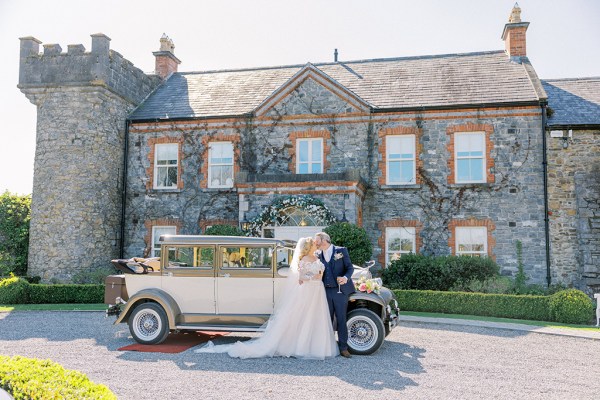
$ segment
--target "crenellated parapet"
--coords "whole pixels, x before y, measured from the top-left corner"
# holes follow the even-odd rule
[[[161,76],[151,74],[146,74],[117,52],[110,49],[110,38],[101,33],[91,35],[92,39],[91,51],[87,53],[83,44],[67,45],[67,52],[63,52],[61,46],[57,44],[44,44],[42,53],[40,49],[41,41],[33,37],[21,37],[20,55],[19,88],[28,95],[28,89],[49,88],[60,86],[102,86],[135,105],[139,104],[148,94],[162,82]]]

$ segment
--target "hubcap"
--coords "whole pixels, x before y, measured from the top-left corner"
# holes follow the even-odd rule
[[[363,351],[370,349],[377,341],[379,333],[374,323],[370,319],[360,316],[349,319],[347,323],[348,331],[348,342],[349,346],[356,350]]]
[[[154,310],[145,310],[140,312],[136,315],[134,320],[133,327],[137,336],[146,340],[151,340],[155,338],[160,332],[161,324],[159,316]]]

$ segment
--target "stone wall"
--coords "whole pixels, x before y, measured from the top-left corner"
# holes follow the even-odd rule
[[[38,109],[28,273],[33,276],[41,276],[44,281],[70,281],[74,275],[110,266],[110,259],[118,257],[120,226],[125,119],[133,109],[161,80],[145,75],[117,53],[109,49],[109,38],[99,34],[92,37],[92,53],[86,53],[83,45],[70,45],[67,53],[62,53],[59,45],[44,45],[44,54],[39,54],[39,41],[33,38],[21,38],[19,88]]]
[[[600,286],[600,130],[574,130],[571,138],[568,139],[568,148],[563,148],[563,138],[548,138],[548,173],[550,226],[553,281],[573,285],[583,290],[591,289],[597,292]],[[566,130],[563,137],[569,137]]]

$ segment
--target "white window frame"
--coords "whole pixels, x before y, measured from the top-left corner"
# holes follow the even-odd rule
[[[454,140],[454,151],[455,183],[483,183],[487,182],[487,174],[486,145],[487,147],[486,138],[486,132],[459,132],[455,133]],[[482,180],[459,180],[459,175],[458,171],[459,165],[459,159],[480,159],[481,157],[482,163]],[[464,156],[458,157],[458,141],[459,137],[466,137],[469,136],[481,136],[483,145],[482,152],[482,157],[468,156]]]
[[[476,255],[484,257],[487,257],[488,253],[488,234],[487,227],[475,226],[471,227],[455,227],[455,249],[456,255],[465,255],[472,256]],[[470,237],[472,238],[472,235],[477,231],[481,231],[482,233],[484,249],[481,251],[459,251],[462,236],[461,232],[469,232]]]
[[[312,164],[316,163],[320,163],[321,167],[319,172],[315,173],[323,173],[324,169],[324,161],[323,163],[324,155],[324,147],[323,138],[299,138],[296,142],[296,174],[309,174],[314,172],[300,173],[300,164],[308,164],[308,170],[312,172]],[[321,152],[319,161],[312,161],[312,142],[319,141],[321,145]],[[300,162],[300,143],[308,141],[308,162]]]
[[[400,258],[403,254],[407,254],[411,253],[416,254],[416,227],[386,227],[386,231],[385,233],[386,237],[385,246],[385,254],[386,266],[389,264],[393,255],[398,254]],[[409,251],[404,250],[394,251],[389,251],[390,240],[392,235],[390,234],[394,231],[398,231],[401,232],[401,239],[402,237],[402,232],[404,232],[412,237],[412,249]]]
[[[153,189],[176,189],[180,178],[179,175],[179,162],[180,164],[179,155],[179,143],[165,143],[161,144],[156,144],[154,150],[154,176]],[[176,146],[177,148],[176,155],[177,153],[176,164],[174,165],[158,165],[159,160],[158,158],[159,148],[169,146]],[[160,168],[168,169],[171,168],[176,168],[177,174],[177,178],[175,184],[171,186],[160,186],[159,183],[158,176],[159,176],[158,172]]]
[[[177,235],[177,226],[172,226],[162,225],[160,226],[152,226],[152,234],[151,241],[152,239],[151,247],[151,251],[150,253],[151,257],[157,257],[160,255],[156,255],[156,251],[160,251],[160,245],[157,249],[155,246],[160,238],[160,235],[169,234]],[[157,232],[158,228],[162,230],[161,232]],[[171,232],[163,232],[166,230],[173,231]]]
[[[212,142],[209,142],[208,163],[208,175],[207,179],[209,188],[232,188],[234,185],[235,176],[234,174],[235,152],[234,146],[233,142],[229,141],[216,141]],[[213,164],[211,161],[213,148],[213,146],[217,144],[220,145],[229,144],[231,147],[231,163],[217,163]],[[213,168],[218,166],[219,167],[227,166],[231,166],[231,181],[232,181],[230,185],[225,184],[221,185],[213,185],[212,172]]]
[[[390,135],[386,136],[386,185],[412,185],[416,184],[416,135],[412,134],[408,134],[406,135]],[[412,158],[408,159],[398,159],[390,160],[390,149],[391,147],[389,141],[395,138],[412,138],[413,145]],[[407,182],[390,182],[390,162],[399,162],[412,162],[412,177],[411,181]]]

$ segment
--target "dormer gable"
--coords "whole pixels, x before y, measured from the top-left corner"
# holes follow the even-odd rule
[[[369,112],[371,105],[334,79],[310,63],[307,63],[302,69],[295,74],[261,103],[254,111],[255,116],[276,115],[293,115],[314,114],[321,115]]]

